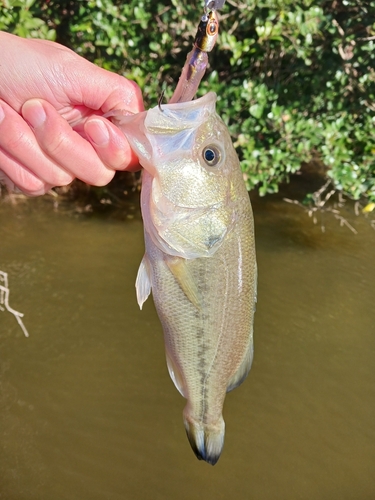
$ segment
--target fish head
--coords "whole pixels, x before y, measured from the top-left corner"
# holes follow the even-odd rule
[[[120,126],[142,165],[152,179],[152,186],[148,195],[150,199],[150,221],[145,220],[145,225],[153,235],[154,242],[168,253],[188,258],[212,255],[233,223],[233,202],[236,196],[235,179],[240,174],[239,163],[226,126],[216,112],[216,94],[211,92],[199,99],[186,102],[157,106],[145,112],[126,119]]]

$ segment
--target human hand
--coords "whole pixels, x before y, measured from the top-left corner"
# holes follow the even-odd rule
[[[0,179],[8,178],[22,191],[29,195],[45,194],[51,187],[67,185],[76,177],[87,183],[100,186],[108,183],[113,177],[116,170],[134,170],[138,168],[138,162],[122,132],[102,115],[117,108],[131,114],[144,110],[140,89],[135,83],[98,67],[57,43],[42,40],[26,39],[0,32],[1,53],[0,58]]]

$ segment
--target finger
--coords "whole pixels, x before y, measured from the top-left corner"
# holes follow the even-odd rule
[[[45,194],[53,185],[64,185],[71,182],[72,177],[54,165],[48,165],[49,161],[45,157],[43,153],[40,149],[30,128],[23,118],[10,107],[4,101],[0,100],[0,168],[11,180],[14,184],[26,194],[33,195]],[[42,167],[50,173],[44,178],[40,177],[37,170]]]
[[[0,173],[0,182],[6,185],[12,192],[18,190],[29,196],[37,196],[42,195],[49,191],[52,186],[47,185],[45,182],[38,178],[24,167],[11,159],[0,150],[0,166],[2,170]]]
[[[141,91],[139,87],[135,82],[117,74],[105,70],[85,61],[85,66],[82,62],[75,67],[75,77],[77,82],[84,82],[85,86],[79,93],[81,98],[77,100],[77,89],[74,85],[74,92],[69,96],[72,102],[84,104],[88,109],[99,109],[104,113],[116,109],[125,110],[132,113],[137,113],[144,110],[143,100]],[[109,93],[109,84],[111,90]],[[90,79],[88,84],[88,78]]]
[[[13,182],[11,180],[4,172],[0,170],[0,197],[1,195],[1,188],[2,186],[6,186],[9,191],[12,192],[16,191],[18,189],[17,188]]]
[[[9,188],[11,192],[21,192],[28,196],[38,196],[46,194],[53,186],[50,185],[38,178],[24,167],[16,163],[12,163],[5,160],[3,164],[2,156],[0,152],[0,164],[4,174],[0,176],[0,182],[4,184]]]
[[[22,115],[32,128],[35,136],[41,149],[53,162],[59,165],[69,173],[87,183],[99,186],[105,185],[114,177],[114,171],[107,167],[99,157],[90,143],[73,130],[65,119],[61,117],[52,105],[45,101],[38,99],[31,99],[22,106]]]
[[[131,149],[127,140],[124,135],[119,129],[104,118],[99,117],[89,118],[84,125],[84,130],[85,134],[104,164],[113,169],[118,170],[140,170],[138,159]]]

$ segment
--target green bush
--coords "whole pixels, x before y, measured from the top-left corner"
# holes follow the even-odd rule
[[[217,46],[210,56],[210,69],[199,90],[200,95],[212,89],[218,94],[218,111],[228,125],[240,157],[248,188],[258,187],[261,194],[277,191],[279,184],[301,168],[301,163],[319,158],[328,168],[327,174],[336,188],[354,199],[364,197],[375,202],[375,1],[350,0],[324,1],[259,0],[235,2],[228,0],[221,14],[221,35]],[[59,1],[7,0],[0,9],[0,28],[24,36],[54,39],[99,65],[135,80],[142,88],[147,106],[155,105],[163,89],[167,98],[171,95],[192,42],[200,16],[199,7],[203,2],[179,2],[175,0],[131,0],[127,2],[110,0]]]

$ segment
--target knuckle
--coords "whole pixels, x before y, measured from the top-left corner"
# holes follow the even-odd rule
[[[138,84],[133,80],[128,80],[128,84],[131,88],[133,93],[138,99],[142,99],[142,93],[140,88]]]
[[[58,133],[52,137],[50,141],[48,141],[47,145],[46,143],[44,149],[51,157],[55,158],[60,156],[67,152],[67,147],[68,147],[66,134],[62,133]]]
[[[125,94],[123,103],[128,110],[134,112],[139,112],[144,110],[143,99],[142,93],[140,88],[136,82],[128,79],[117,74],[119,88],[123,93],[125,90]],[[123,83],[125,79],[125,84]]]
[[[27,137],[27,133],[21,130],[19,130],[15,133],[7,134],[7,136],[5,140],[6,144],[2,145],[9,151],[17,151],[25,147],[30,141],[28,135]]]
[[[132,89],[133,98],[132,101],[135,102],[136,106],[136,112],[143,111],[144,107],[143,102],[143,98],[141,90],[137,83],[129,79],[129,83]]]

